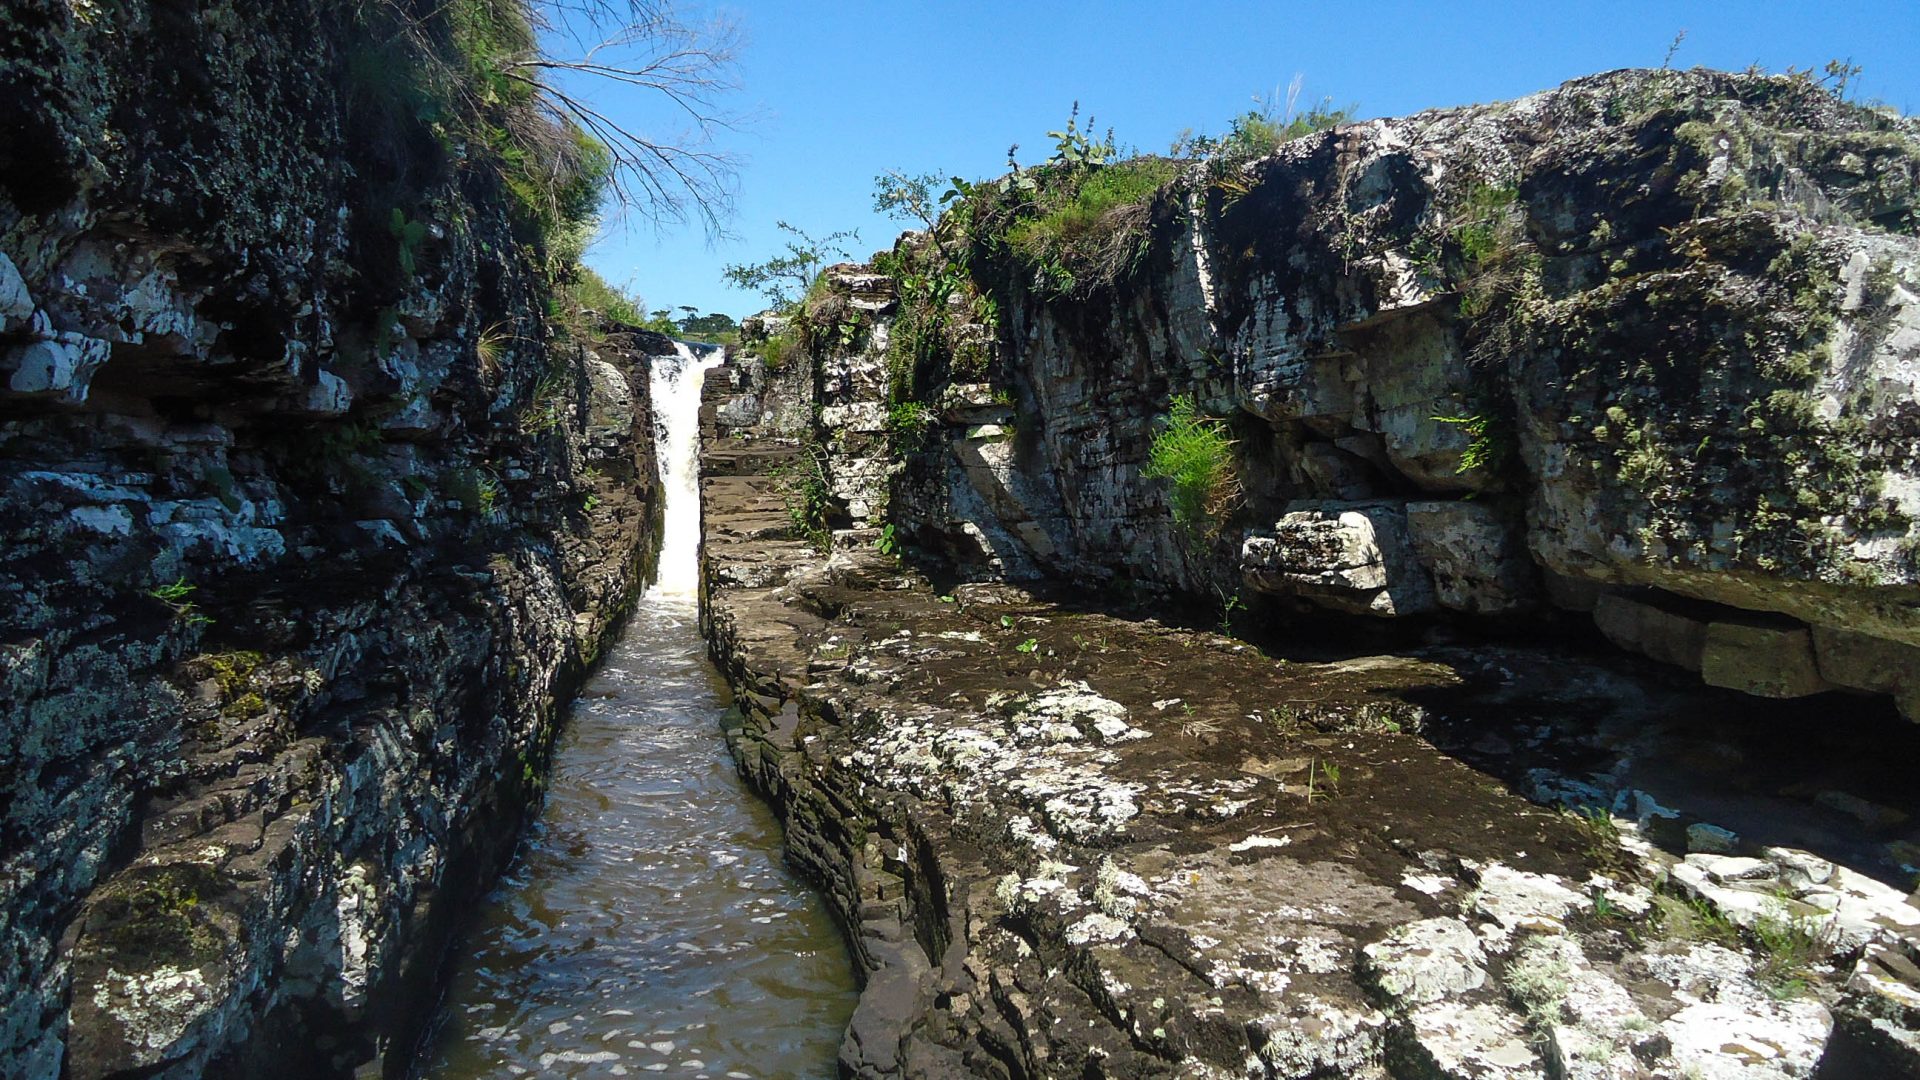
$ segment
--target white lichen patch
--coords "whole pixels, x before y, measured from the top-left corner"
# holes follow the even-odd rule
[[[1491,948],[1505,949],[1516,932],[1561,933],[1565,928],[1565,918],[1570,912],[1584,910],[1591,906],[1591,900],[1571,890],[1560,878],[1523,871],[1495,863],[1481,869],[1478,889],[1470,899],[1470,910],[1490,922],[1481,932]]]
[[[1133,932],[1126,922],[1102,912],[1092,912],[1066,928],[1065,938],[1070,944],[1085,945],[1095,942],[1112,942],[1131,937]]]
[[[165,1059],[166,1053],[214,1003],[215,994],[201,969],[164,965],[147,972],[126,974],[110,969],[96,986],[93,1005],[122,1025],[127,1044],[134,1049],[138,1064],[153,1064]]]

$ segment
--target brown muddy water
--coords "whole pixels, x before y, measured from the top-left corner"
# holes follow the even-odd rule
[[[431,1080],[537,1077],[805,1078],[834,1076],[839,1037],[853,1009],[855,991],[843,938],[820,902],[783,864],[781,831],[771,812],[744,786],[726,752],[720,726],[728,704],[724,685],[708,661],[692,594],[699,522],[694,477],[701,358],[684,354],[656,365],[653,385],[667,502],[660,574],[600,672],[583,690],[557,752],[545,809],[502,882],[488,898],[458,964],[418,1074]]]

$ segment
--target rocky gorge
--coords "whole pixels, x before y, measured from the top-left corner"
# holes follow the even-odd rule
[[[1916,748],[1915,384],[1919,363],[1914,123],[1840,102],[1807,78],[1664,71],[1597,75],[1521,101],[1330,127],[1260,154],[1179,164],[1108,160],[1069,133],[1054,163],[963,190],[943,216],[866,264],[831,267],[794,311],[748,321],[748,343],[708,386],[707,633],[741,707],[734,752],[787,822],[789,853],[845,919],[867,985],[841,1051],[842,1072],[858,1076],[1872,1077],[1916,1075],[1912,797],[1899,766]],[[1147,197],[1072,223],[1096,187],[1126,169],[1149,173]],[[1195,484],[1160,449],[1183,435],[1214,454]]]
[[[536,110],[504,75],[539,38],[515,4],[19,0],[0,19],[0,1075],[35,1079],[471,1075],[785,1074],[833,1055],[794,1047],[851,1008],[836,1066],[849,1077],[1846,1078],[1920,1076],[1920,803],[1909,778],[1920,735],[1920,125],[1792,74],[1612,71],[1515,101],[1380,120],[1247,121],[1168,156],[1125,156],[1068,125],[1052,161],[914,199],[943,208],[868,262],[827,267],[798,303],[754,319],[709,373],[688,347],[610,316],[578,264],[608,175],[589,136]],[[560,862],[581,873],[490,924],[473,959],[474,912],[519,849],[521,879]],[[713,776],[723,743],[824,908],[751,851],[776,830]],[[522,845],[555,775],[593,830]],[[594,720],[588,767],[552,772],[569,714]],[[468,1010],[436,1060],[425,1048],[448,1001]],[[832,916],[861,988],[828,976]],[[552,966],[448,973],[516,949]],[[673,964],[649,960],[648,918],[679,935]],[[574,980],[526,1009],[488,995]],[[696,404],[701,505],[667,502],[690,485]],[[618,978],[577,979],[577,954],[620,966]],[[640,603],[667,544],[671,581]]]

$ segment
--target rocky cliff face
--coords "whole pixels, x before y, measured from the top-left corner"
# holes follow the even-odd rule
[[[910,235],[870,265],[833,267],[791,323],[751,327],[741,357],[709,381],[707,634],[741,704],[734,753],[786,820],[790,854],[846,919],[867,984],[841,1056],[857,1076],[1823,1077],[1920,1075],[1915,1039],[1920,916],[1905,890],[1918,870],[1909,786],[1879,768],[1890,746],[1914,746],[1920,617],[1915,441],[1920,305],[1914,123],[1846,106],[1801,78],[1632,71],[1592,77],[1522,101],[1343,126],[1250,158],[1195,162],[1149,200],[1106,212],[1106,263],[1036,262],[1007,238],[1056,175],[1026,173],[974,191],[933,235]],[[1236,488],[1177,519],[1169,485],[1146,467],[1176,398],[1220,419]],[[1183,593],[1281,653],[1157,621]],[[1356,655],[1325,628],[1400,625],[1439,631],[1386,655]],[[1882,696],[1791,702],[1838,687]],[[1601,637],[1688,673],[1620,656]]]
[[[1687,666],[1714,684],[1786,697],[1837,687],[1891,694],[1920,718],[1920,689],[1894,671],[1920,670],[1920,411],[1920,240],[1915,208],[1920,132],[1913,121],[1844,105],[1805,79],[1672,71],[1598,75],[1516,102],[1361,123],[1298,139],[1252,161],[1198,164],[1140,208],[1133,269],[1062,290],[976,229],[962,255],[995,316],[948,333],[947,356],[904,364],[888,317],[858,337],[822,335],[823,445],[847,443],[835,481],[855,518],[887,500],[903,536],[985,572],[1155,584],[1210,598],[1268,599],[1262,617],[1306,608],[1398,619],[1522,617],[1585,611],[1620,645]],[[1231,424],[1240,507],[1197,535],[1170,519],[1166,484],[1142,475],[1158,424],[1177,393]],[[883,440],[886,409],[835,410],[834,392],[922,405],[939,423],[919,454]],[[860,272],[848,267],[840,290],[858,301]],[[988,355],[966,356],[969,332]]]
[[[560,702],[636,594],[655,507],[644,355],[665,342],[562,340],[547,323],[545,292],[497,180],[430,145],[384,144],[355,120],[381,76],[343,7],[302,2],[97,5],[31,0],[0,12],[0,96],[9,102],[0,172],[0,815],[0,1055],[17,1077],[260,1075],[339,1075],[383,1054],[399,1069],[455,912],[503,859],[538,792]]]

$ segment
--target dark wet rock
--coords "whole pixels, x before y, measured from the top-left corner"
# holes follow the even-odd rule
[[[503,859],[538,791],[560,704],[635,594],[654,511],[643,341],[575,344],[550,336],[538,271],[499,192],[422,156],[394,182],[340,90],[357,41],[345,8],[296,2],[89,5],[27,0],[0,11],[0,93],[8,102],[9,141],[0,156],[0,806],[0,1072],[25,1077],[341,1076],[385,1054],[403,1062],[451,927]],[[403,264],[387,225],[395,213],[421,223],[419,249]]]

